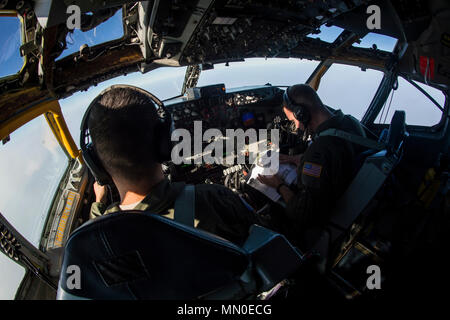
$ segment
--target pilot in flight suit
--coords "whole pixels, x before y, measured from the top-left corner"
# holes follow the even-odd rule
[[[293,222],[293,231],[299,234],[304,234],[308,230],[322,227],[328,220],[333,207],[349,185],[353,176],[355,158],[360,149],[351,143],[338,137],[328,136],[314,138],[311,144],[301,158],[300,164],[298,168],[298,196],[293,198],[287,203],[286,214]],[[358,121],[354,118],[344,114],[338,109],[330,119],[320,125],[316,132],[318,134],[329,128],[334,128],[351,133],[364,136],[364,132]],[[304,245],[308,248],[316,238],[309,239],[305,234]]]
[[[298,170],[297,189],[292,191],[278,176],[259,176],[261,182],[276,188],[283,197],[286,203],[286,207],[284,219],[275,219],[282,225],[274,227],[285,234],[303,250],[308,250],[315,242],[320,231],[325,225],[336,202],[350,184],[354,174],[354,160],[357,154],[363,151],[361,147],[339,137],[329,135],[318,136],[325,131],[332,128],[341,130],[354,135],[365,137],[365,133],[358,120],[349,115],[345,115],[339,110],[333,112],[323,105],[316,93],[312,88],[306,85],[297,85],[289,88],[289,95],[287,99],[294,100],[293,104],[301,105],[309,115],[309,119],[303,115],[303,122],[302,124],[302,114],[290,104],[284,104],[284,110],[287,116],[296,123],[297,127],[302,127],[312,135],[312,140],[304,154],[297,158]],[[292,113],[297,111],[297,117]]]
[[[105,90],[90,105],[83,120],[83,137],[88,129],[92,145],[86,146],[81,144],[85,161],[99,182],[101,175],[109,177],[116,187],[122,201],[107,208],[104,203],[105,187],[95,184],[96,201],[91,206],[90,218],[121,210],[147,210],[157,214],[165,215],[169,214],[178,196],[184,189],[185,183],[172,183],[164,177],[161,162],[163,157],[170,157],[170,143],[166,143],[170,138],[169,126],[159,116],[154,106],[154,98],[147,92],[139,88],[123,85],[116,85]],[[245,240],[251,225],[259,222],[258,217],[241,201],[240,197],[224,186],[207,184],[195,186],[194,195],[196,225],[201,229],[213,233],[228,240],[239,243]],[[182,202],[184,208],[192,202]]]

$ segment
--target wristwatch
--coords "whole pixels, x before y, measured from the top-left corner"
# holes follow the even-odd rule
[[[281,194],[280,190],[282,186],[284,186],[288,187],[284,182],[282,183],[280,183],[277,187],[276,189],[277,193]]]

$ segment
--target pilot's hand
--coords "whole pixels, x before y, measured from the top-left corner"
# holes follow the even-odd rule
[[[281,178],[276,175],[266,176],[268,175],[258,175],[257,180],[263,184],[273,188],[277,188],[280,184],[284,182]]]
[[[279,160],[280,164],[292,164],[296,166],[297,168],[300,164],[300,162],[302,155],[303,154],[294,155],[290,156],[292,155],[279,154]]]
[[[96,199],[95,202],[99,202],[106,203],[107,190],[106,186],[102,186],[95,182],[93,186]]]

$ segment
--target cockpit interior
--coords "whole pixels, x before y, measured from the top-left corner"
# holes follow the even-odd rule
[[[14,169],[15,158],[25,158],[11,147],[18,141],[28,149],[26,135],[32,137],[31,122],[41,118],[54,142],[48,145],[43,139],[32,144],[62,150],[64,161],[57,174],[57,183],[44,177],[39,184],[23,183],[20,188],[5,180],[0,203],[0,240],[2,253],[21,268],[21,276],[9,297],[16,299],[56,299],[61,286],[70,276],[66,267],[79,263],[86,267],[91,282],[75,294],[77,287],[64,299],[233,299],[280,300],[319,299],[387,301],[398,296],[437,296],[435,289],[449,282],[446,237],[449,231],[450,53],[450,3],[442,0],[423,1],[387,0],[277,1],[251,0],[128,1],[122,0],[88,1],[0,0],[0,24],[16,18],[21,41],[15,46],[4,44],[5,52],[17,52],[20,62],[17,70],[7,69],[9,55],[0,53],[0,137],[4,154],[1,174],[11,179],[8,170],[33,174],[39,157],[26,157],[29,165]],[[241,246],[154,215],[147,219],[143,215],[103,217],[96,223],[89,216],[91,205],[95,201],[94,178],[84,163],[78,140],[81,118],[94,93],[117,80],[144,83],[145,78],[159,81],[171,70],[181,70],[182,85],[174,96],[152,91],[157,96],[161,94],[165,112],[170,113],[173,129],[184,129],[194,136],[199,123],[201,135],[208,129],[217,129],[225,136],[227,130],[278,130],[279,153],[292,155],[303,154],[313,139],[301,131],[283,113],[283,95],[290,85],[303,82],[316,90],[331,113],[343,107],[336,99],[345,98],[358,104],[362,96],[367,103],[354,108],[361,114],[355,115],[371,144],[358,158],[350,185],[338,201],[313,251],[302,252],[292,244],[289,236],[256,225],[252,227],[248,241]],[[252,164],[197,163],[192,159],[183,163],[163,162],[164,175],[171,181],[192,184],[220,184],[238,195],[263,220],[283,211],[286,205],[270,198],[250,185]],[[226,69],[253,60],[275,60],[267,78],[284,79],[280,61],[300,61],[315,63],[308,74],[293,74],[289,83],[271,81],[250,85],[228,85],[228,78],[248,77],[244,68],[228,77]],[[190,262],[185,274],[174,272],[176,261],[168,256],[152,267],[159,272],[154,283],[140,282],[147,272],[145,262],[161,255],[168,248],[180,258]],[[121,236],[113,237],[110,251],[93,246],[89,254],[85,251],[91,233],[110,235],[111,229]],[[8,188],[35,194],[53,184],[39,199],[47,199],[45,205],[31,197],[20,199],[28,207],[13,205],[18,200]],[[377,71],[379,77],[370,94],[363,90],[368,84],[357,75]],[[370,285],[373,265],[381,270],[381,289]],[[56,153],[52,153],[44,163],[46,168],[56,174]],[[371,38],[380,36],[394,38],[391,48],[383,47],[387,42],[371,43]],[[107,197],[109,204],[120,201],[119,192],[112,186]],[[102,37],[115,31],[109,23],[118,18],[118,38],[108,39]],[[216,71],[218,81],[202,84],[202,77]],[[148,248],[148,241],[157,241],[159,234],[168,244]],[[101,43],[91,41],[89,32],[102,32]],[[17,218],[25,210],[29,210],[38,220]],[[74,96],[81,106],[67,106]],[[39,230],[27,231],[33,224],[40,225]],[[94,254],[104,257],[99,261],[93,260]],[[145,232],[155,235],[142,239]],[[211,142],[202,140],[202,148]]]

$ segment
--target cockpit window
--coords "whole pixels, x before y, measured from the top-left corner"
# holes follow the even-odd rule
[[[273,59],[254,58],[248,59],[244,62],[230,62],[228,67],[226,64],[219,64],[215,65],[213,70],[202,71],[197,85],[202,86],[219,83],[224,83],[227,88],[231,88],[245,86],[263,85],[269,83],[275,86],[288,86],[300,83],[305,83],[311,74],[318,65],[318,61],[301,60],[292,58],[293,59],[271,58]]]
[[[0,30],[2,30],[0,33],[0,78],[18,73],[23,65],[25,60],[20,56],[21,37],[22,32],[21,29],[21,23],[19,17],[0,16]]]
[[[71,32],[68,33],[66,39],[67,48],[63,52],[58,58],[57,60],[61,59],[71,54],[79,51],[82,45],[86,44],[90,47],[109,41],[121,38],[124,34],[122,20],[122,9],[120,9],[110,18],[93,29],[83,32],[79,29],[75,29],[73,33]]]
[[[17,130],[10,135],[10,141],[0,147],[1,154],[0,159],[0,213],[30,242],[38,248],[43,228],[47,218],[47,214],[61,178],[68,164],[68,158],[52,133],[44,117],[40,116]]]
[[[0,212],[24,237],[38,248],[49,208],[60,180],[67,166],[67,157],[53,135],[44,117],[40,116],[17,130],[10,135],[10,141],[0,147]],[[0,252],[0,299],[14,299],[16,293],[25,273],[25,269],[8,258]]]
[[[14,299],[15,295],[20,284],[25,274],[25,269],[10,259],[6,257],[7,256],[0,252],[0,267],[2,271],[0,274],[0,300],[9,300]]]
[[[353,45],[354,47],[367,48],[373,48],[374,44],[377,48],[377,49],[389,52],[393,51],[396,45],[397,41],[397,39],[389,36],[380,34],[374,33],[371,32],[362,38],[360,43],[354,43]]]
[[[318,34],[313,34],[307,35],[307,37],[312,38],[318,38],[323,41],[330,43],[333,43],[344,30],[345,29],[339,28],[341,27],[333,26],[327,27],[326,25],[322,25],[320,28],[320,33]]]
[[[322,78],[319,86],[318,93],[324,104],[336,109],[341,109],[344,113],[349,114],[360,120],[361,120],[374,95],[380,84],[383,77],[383,72],[370,69],[363,71],[358,67],[334,63],[328,70]]]
[[[403,78],[398,76],[398,86],[397,90],[392,90],[382,109],[374,122],[380,124],[390,123],[393,115],[396,110],[404,110],[406,114],[406,125],[427,126],[432,126],[438,124],[442,117],[442,112],[431,100],[412,84]],[[423,89],[443,108],[445,104],[445,95],[439,90],[421,83],[414,82]]]
[[[267,83],[274,85],[287,86],[299,83],[304,83],[320,62],[307,60],[272,58],[273,59],[253,58],[242,62],[230,62],[228,67],[224,64],[216,64],[212,70],[205,70],[201,72],[197,86],[202,86],[220,83],[225,83],[227,89],[246,86],[263,85]],[[88,105],[102,90],[114,84],[126,84],[138,86],[156,95],[159,99],[163,100],[180,95],[185,77],[186,67],[166,67],[157,69],[145,74],[137,73],[116,78],[102,83],[95,87],[90,88],[87,92],[79,92],[59,101],[69,129],[77,145],[79,144],[80,128],[81,120]]]

